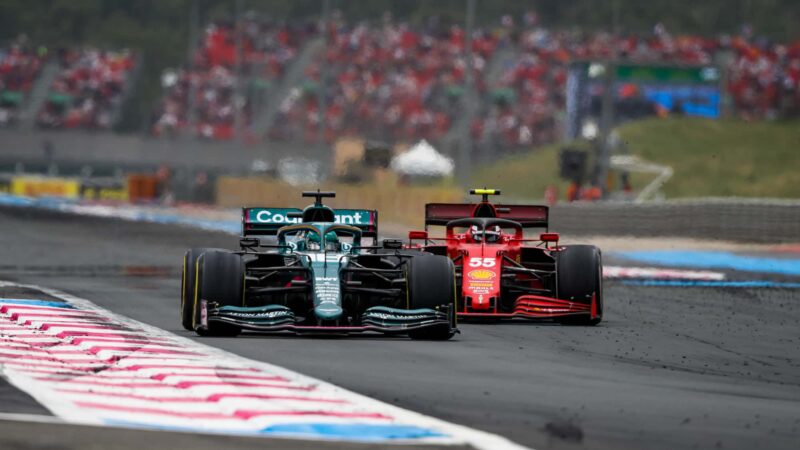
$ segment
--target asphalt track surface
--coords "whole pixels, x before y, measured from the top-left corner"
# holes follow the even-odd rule
[[[0,279],[36,284],[66,291],[118,313],[243,356],[280,365],[402,407],[456,423],[496,433],[537,449],[608,448],[772,448],[800,449],[800,290],[774,289],[648,287],[606,282],[606,318],[600,326],[589,328],[527,323],[461,324],[462,334],[447,342],[416,342],[405,339],[365,336],[342,338],[312,338],[289,335],[245,335],[235,338],[198,338],[179,326],[180,263],[184,250],[191,246],[235,247],[237,238],[225,234],[170,226],[81,217],[15,208],[0,208]],[[27,395],[0,381],[0,412],[48,414]],[[58,426],[64,436],[93,435],[123,439],[129,431],[96,429],[78,433],[80,427]],[[183,447],[171,433],[142,433],[159,446]],[[53,424],[23,424],[30,437],[55,428]],[[229,448],[246,448],[251,438],[225,438]],[[55,448],[39,439],[21,442],[19,448]],[[0,447],[14,448],[5,431]],[[0,422],[0,430],[23,426]]]

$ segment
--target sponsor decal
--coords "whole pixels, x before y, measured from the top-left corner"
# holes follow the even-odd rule
[[[491,291],[491,289],[482,287],[470,287],[470,291],[475,294],[489,294]]]
[[[338,277],[316,277],[314,289],[319,302],[318,306],[325,304],[332,304],[339,307],[340,287]]]
[[[300,213],[301,211],[297,209],[257,209],[249,209],[249,220],[253,223],[276,224],[293,224],[302,223],[302,219],[298,217],[289,217],[289,213]],[[371,225],[371,213],[367,210],[352,210],[338,209],[334,210],[335,216],[335,223],[347,225]]]
[[[21,176],[12,178],[11,183],[11,193],[15,195],[30,197],[53,197],[78,198],[80,193],[80,184],[77,180],[65,178],[30,176]]]
[[[81,198],[88,200],[128,200],[129,196],[128,189],[124,187],[115,188],[111,187],[82,187],[81,194]]]
[[[302,222],[301,218],[292,217],[288,217],[286,211],[276,212],[269,210],[255,210],[251,212],[251,221],[258,223],[266,223],[289,224],[294,224]]]
[[[476,270],[468,271],[468,277],[473,280],[491,280],[496,277],[496,273],[492,271],[484,269],[480,269]]]
[[[474,294],[490,294],[492,291],[493,293],[494,285],[493,281],[478,281],[470,280],[467,285],[467,289]]]
[[[274,318],[281,318],[291,316],[291,312],[282,310],[280,311],[258,312],[251,313],[243,312],[222,311],[218,311],[217,314],[227,316],[234,317],[238,317],[250,319],[265,318],[269,319]]]
[[[384,320],[420,320],[431,319],[430,315],[419,314],[415,315],[405,315],[385,313],[369,313],[369,317]]]
[[[339,224],[350,225],[366,225],[370,224],[369,215],[370,214],[366,214],[366,219],[364,213],[356,211],[351,213],[335,213],[335,223]]]

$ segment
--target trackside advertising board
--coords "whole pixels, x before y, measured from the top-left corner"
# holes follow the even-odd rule
[[[243,213],[244,234],[275,234],[280,227],[293,224],[302,223],[302,218],[296,216],[302,214],[302,210],[298,208],[244,208]],[[334,209],[335,223],[359,227],[365,234],[377,232],[377,211],[362,209]]]
[[[51,197],[78,198],[80,193],[80,182],[76,179],[51,177],[29,176],[12,177],[10,189],[11,193],[15,195],[29,197]]]

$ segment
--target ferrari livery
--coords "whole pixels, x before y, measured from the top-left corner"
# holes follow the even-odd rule
[[[456,264],[456,282],[459,295],[458,318],[507,318],[552,319],[565,324],[597,325],[603,318],[603,298],[601,251],[593,245],[559,245],[559,234],[548,231],[549,207],[540,205],[522,205],[494,204],[489,201],[489,195],[499,195],[501,191],[492,189],[473,189],[469,194],[482,196],[482,200],[474,204],[434,203],[425,205],[425,231],[413,231],[409,233],[409,247],[448,257]],[[445,236],[437,238],[428,235],[429,226],[445,226]],[[543,229],[537,237],[526,238],[525,231],[530,229]]]

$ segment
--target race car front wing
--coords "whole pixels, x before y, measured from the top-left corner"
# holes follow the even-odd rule
[[[379,306],[369,308],[362,313],[359,325],[309,325],[301,323],[290,308],[280,305],[271,305],[256,307],[247,307],[217,306],[204,300],[201,303],[201,326],[207,327],[210,321],[235,325],[244,330],[260,331],[265,332],[290,331],[308,333],[345,333],[378,332],[388,334],[403,334],[409,331],[431,327],[452,326],[451,316],[455,313],[450,306],[442,306],[435,309],[422,309],[408,310]]]
[[[459,312],[458,317],[488,317],[511,318],[517,317],[534,319],[562,317],[580,315],[589,315],[593,318],[598,315],[596,297],[593,295],[589,304],[548,297],[533,295],[523,295],[518,297],[514,305],[513,311],[503,313],[497,312]]]

